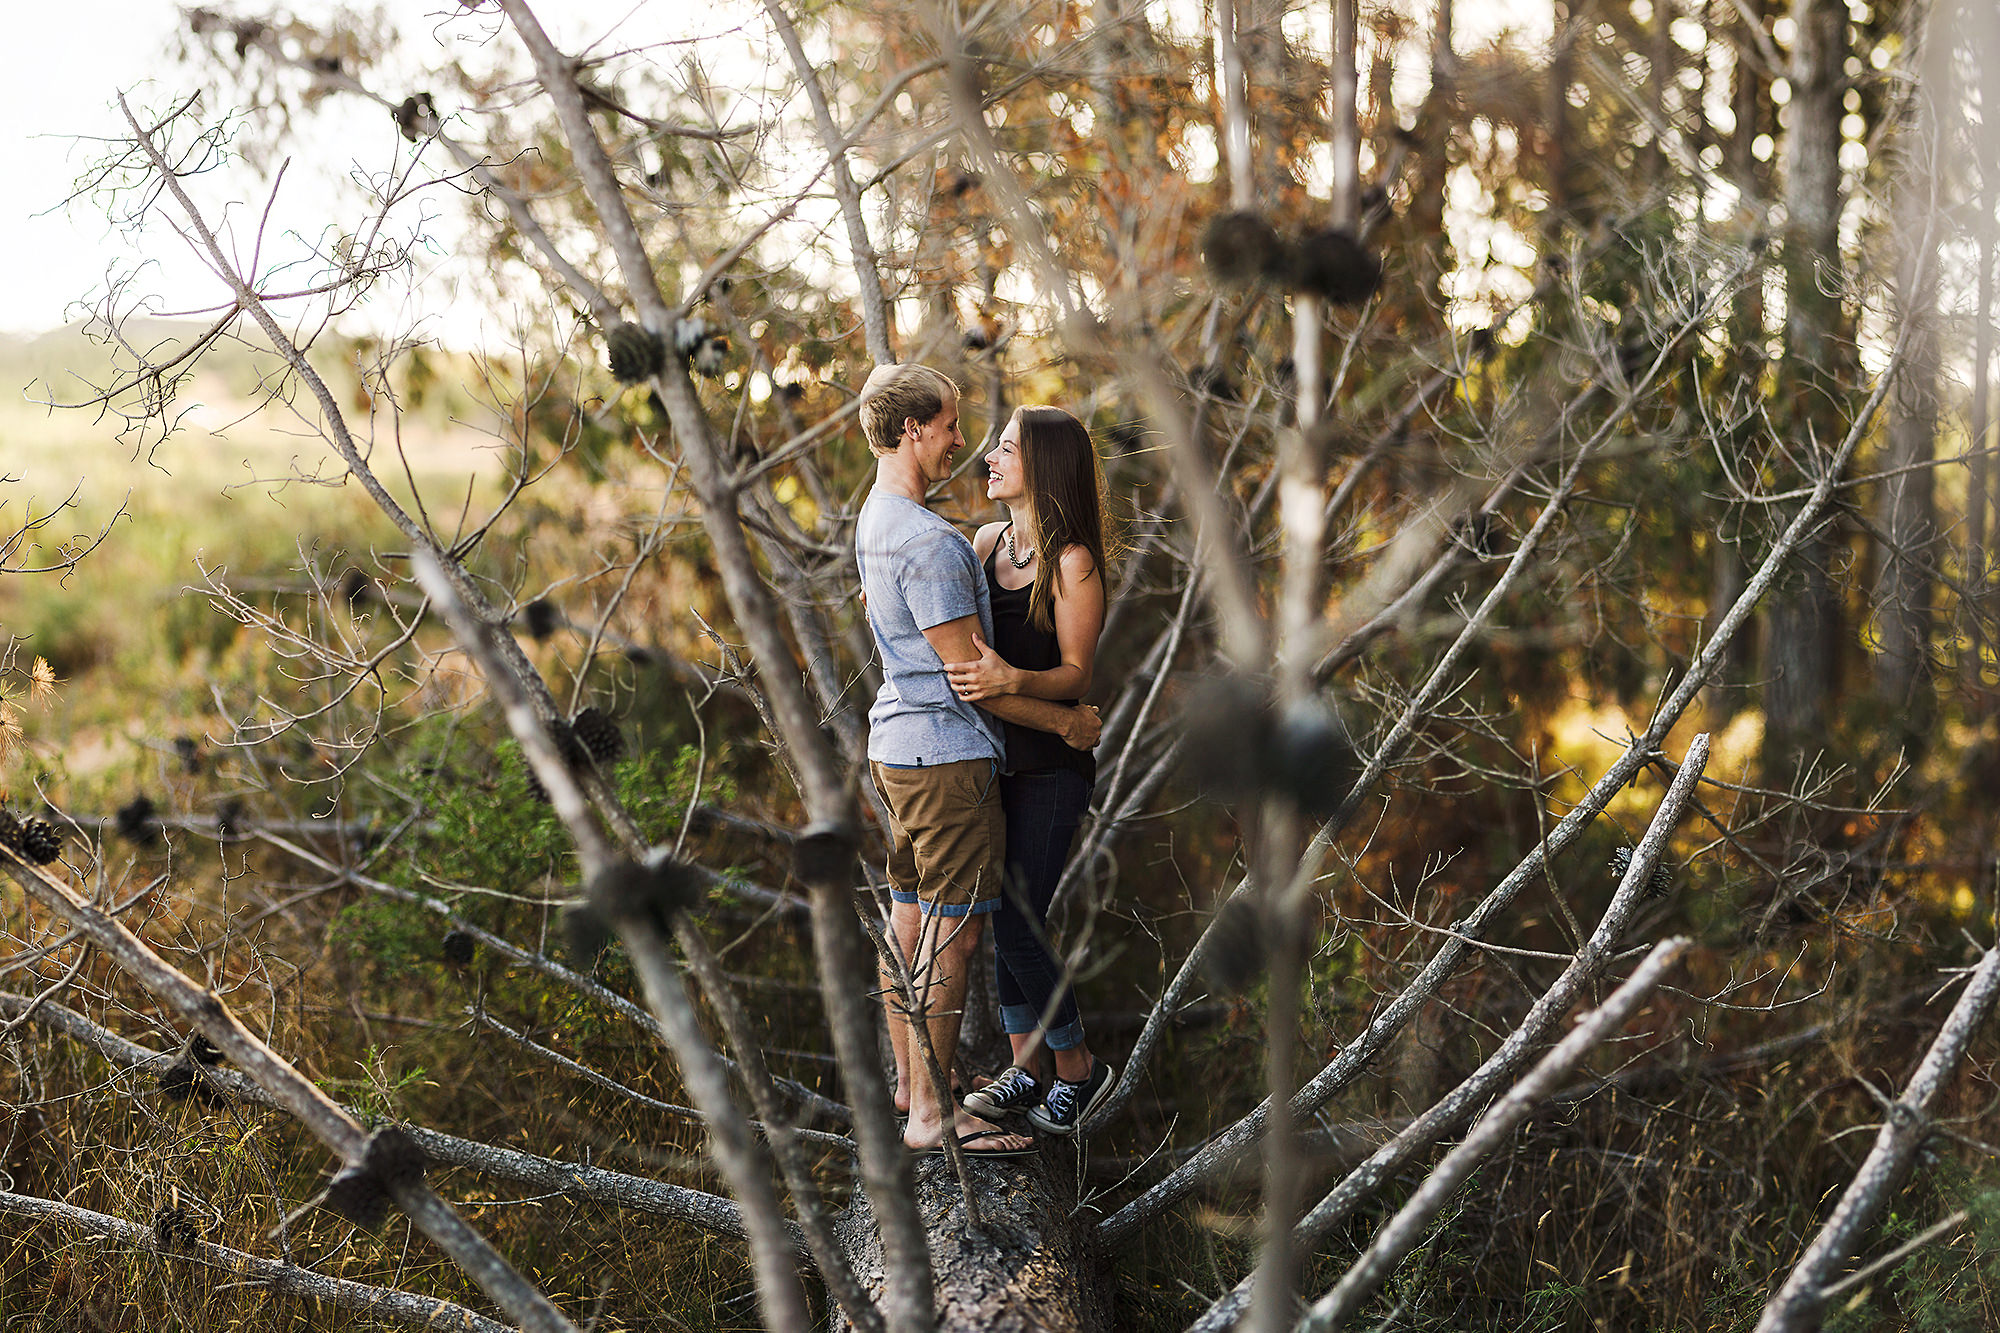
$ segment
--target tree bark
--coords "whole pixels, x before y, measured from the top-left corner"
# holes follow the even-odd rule
[[[1838,236],[1841,169],[1839,165],[1847,12],[1840,0],[1795,0],[1792,14],[1796,30],[1789,78],[1791,94],[1784,191],[1787,219],[1783,249],[1787,310],[1785,360],[1779,379],[1781,393],[1789,396],[1778,414],[1790,450],[1809,473],[1827,466],[1826,442],[1837,435],[1850,352],[1844,345]],[[1840,550],[1831,530],[1823,527],[1805,546],[1795,574],[1772,602],[1766,637],[1766,719],[1762,763],[1767,786],[1787,786],[1799,761],[1825,742],[1828,704],[1834,689],[1841,616],[1832,570]]]
[[[937,1302],[937,1333],[1094,1333],[1111,1327],[1109,1291],[1087,1229],[1075,1223],[1075,1153],[1071,1145],[1045,1143],[1043,1151],[1030,1157],[967,1162],[983,1225],[977,1230],[967,1223],[962,1191],[943,1158],[925,1158],[916,1171],[919,1212],[927,1220]],[[886,1284],[878,1230],[862,1194],[835,1227],[862,1284],[879,1297]],[[848,1333],[849,1326],[836,1318],[835,1333]]]
[[[1886,474],[1878,500],[1878,539],[1885,547],[1874,599],[1878,650],[1873,664],[1875,692],[1912,746],[1927,732],[1937,703],[1931,681],[1933,566],[1937,533],[1934,509],[1934,477],[1941,354],[1938,320],[1936,207],[1937,111],[1943,88],[1931,84],[1931,77],[1943,71],[1941,62],[1927,59],[1930,43],[1920,38],[1915,60],[1922,83],[1912,103],[1899,182],[1897,230],[1904,248],[1897,277],[1900,319],[1909,327],[1909,352],[1891,396],[1887,449],[1879,469]]]

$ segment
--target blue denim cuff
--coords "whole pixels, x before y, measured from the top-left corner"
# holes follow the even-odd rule
[[[1033,1005],[1001,1005],[1001,1016],[1003,1031],[1010,1035],[1024,1035],[1037,1029],[1041,1011]],[[1069,1050],[1081,1045],[1086,1038],[1080,1018],[1044,1033],[1043,1044],[1052,1050]]]

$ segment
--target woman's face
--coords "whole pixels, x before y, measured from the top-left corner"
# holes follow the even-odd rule
[[[1025,481],[1020,449],[1020,421],[1018,415],[1010,419],[997,442],[985,459],[988,476],[986,491],[989,499],[1003,503],[1017,502],[1025,497]]]

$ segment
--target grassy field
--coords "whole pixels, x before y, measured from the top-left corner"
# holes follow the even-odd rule
[[[279,362],[267,349],[226,343],[175,389],[171,431],[125,419],[135,394],[91,403],[114,374],[112,349],[73,327],[31,340],[0,340],[0,464],[8,485],[0,495],[0,531],[18,535],[9,565],[52,572],[0,578],[0,626],[19,640],[19,655],[45,657],[64,681],[61,708],[28,719],[40,777],[80,784],[78,795],[141,772],[179,736],[202,736],[214,711],[213,676],[237,639],[237,625],[204,595],[211,575],[248,592],[302,585],[306,569],[379,568],[371,557],[403,545],[390,523],[356,484],[325,437],[323,418],[305,393],[278,380]],[[468,501],[487,502],[500,483],[506,453],[491,433],[495,417],[463,395],[405,413],[395,435],[361,437],[383,479],[406,505],[413,489],[449,513]],[[354,347],[314,355],[357,433],[389,419],[363,390]],[[162,323],[127,331],[158,357],[186,344],[196,326]]]

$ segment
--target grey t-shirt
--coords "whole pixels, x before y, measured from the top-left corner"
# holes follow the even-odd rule
[[[925,629],[977,613],[982,635],[991,641],[992,623],[988,589],[970,544],[953,526],[917,502],[877,489],[866,498],[856,523],[856,549],[868,620],[882,660],[883,684],[870,711],[869,759],[878,763],[919,766],[1004,756],[996,720],[952,692],[939,656],[922,634]]]

